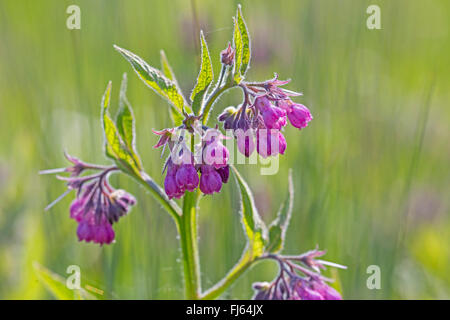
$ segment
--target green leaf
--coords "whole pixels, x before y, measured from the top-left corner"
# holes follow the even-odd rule
[[[44,267],[38,263],[34,261],[33,266],[34,270],[39,280],[45,287],[56,299],[63,300],[81,300],[88,299],[92,300],[97,298],[82,288],[78,289],[69,289],[66,285],[66,279]]]
[[[128,101],[126,96],[127,84],[127,75],[128,74],[124,73],[121,85],[119,97],[119,109],[116,122],[120,134],[125,143],[131,150],[134,149],[135,137],[134,116],[132,112],[131,107]]]
[[[241,75],[242,57],[242,50],[243,46],[242,37],[241,33],[239,29],[239,24],[236,17],[235,19],[234,17],[234,24],[233,41],[235,49],[235,60],[233,73],[235,82],[239,84],[242,79]]]
[[[289,190],[288,194],[279,211],[276,218],[269,227],[269,240],[266,247],[265,252],[275,253],[280,251],[283,249],[286,231],[289,224],[292,213],[293,205],[294,194],[294,190],[292,178],[292,170],[290,170],[288,180]]]
[[[165,50],[161,50],[160,53],[161,65],[163,73],[167,78],[171,80],[176,84],[178,85],[177,81],[172,68],[169,63],[164,51]]]
[[[168,101],[174,110],[174,112],[182,113],[186,103],[181,91],[175,82],[165,76],[158,70],[147,64],[142,58],[127,50],[114,45],[114,47],[132,66],[135,71],[144,83],[153,90]]]
[[[179,89],[179,86],[176,78],[172,68],[169,63],[164,51],[162,50],[160,51],[161,61],[161,65],[163,73],[166,77],[174,82]],[[181,125],[184,119],[183,115],[175,109],[171,107],[170,111],[170,115],[172,120],[174,124],[174,126],[178,126]],[[185,110],[189,112],[192,111],[186,106],[185,105]]]
[[[202,30],[200,34],[201,42],[201,68],[197,80],[196,84],[191,95],[192,104],[192,108],[193,112],[197,115],[201,109],[204,97],[210,85],[213,80],[213,71],[212,64],[210,56],[206,42]]]
[[[139,174],[141,170],[140,160],[130,151],[121,136],[118,128],[107,112],[110,104],[110,100],[112,84],[110,80],[102,100],[102,120],[104,135],[106,156],[114,160],[121,169]]]
[[[131,106],[126,97],[127,83],[127,75],[128,74],[124,73],[120,91],[119,100],[119,109],[116,122],[119,133],[128,150],[129,151],[139,167],[142,167],[141,162],[136,150],[135,141],[135,121],[133,111]]]
[[[241,220],[248,240],[250,253],[253,258],[260,256],[264,253],[264,246],[266,239],[266,235],[267,231],[264,223],[260,217],[254,202],[254,198],[246,182],[239,173],[235,167],[229,166],[233,169],[236,180],[240,190],[241,198]]]
[[[245,76],[246,72],[248,69],[251,56],[251,49],[249,34],[247,27],[247,26],[243,17],[241,9],[241,8],[240,4],[238,7],[237,16],[237,22],[238,26],[241,36],[242,46],[241,63],[240,72],[242,77]]]

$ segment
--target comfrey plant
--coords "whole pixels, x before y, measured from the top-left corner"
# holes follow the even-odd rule
[[[116,189],[108,183],[108,177],[114,173],[122,173],[130,176],[151,192],[153,196],[172,217],[180,237],[185,284],[185,297],[191,299],[213,299],[219,297],[237,278],[258,261],[269,259],[277,261],[279,265],[279,274],[273,282],[254,283],[255,299],[341,299],[340,294],[325,283],[331,281],[320,274],[324,266],[345,267],[318,259],[325,252],[316,250],[300,255],[287,256],[281,254],[292,211],[294,194],[291,172],[289,176],[289,192],[274,221],[267,226],[258,213],[252,193],[243,178],[232,165],[228,148],[223,144],[224,140],[237,142],[237,148],[246,158],[257,152],[262,158],[278,156],[285,153],[287,143],[282,131],[289,121],[295,128],[304,129],[312,119],[311,113],[304,105],[293,102],[291,98],[302,94],[281,88],[290,81],[279,80],[278,76],[263,82],[247,82],[245,76],[249,67],[251,50],[248,30],[239,6],[234,22],[233,41],[220,54],[222,66],[217,82],[213,84],[213,70],[210,56],[204,36],[200,33],[201,53],[201,68],[189,101],[184,97],[165,55],[161,52],[162,71],[153,68],[141,58],[127,50],[114,46],[117,51],[130,63],[141,80],[169,103],[173,127],[153,131],[160,138],[154,147],[168,151],[163,167],[164,184],[163,188],[145,172],[135,144],[135,120],[131,106],[126,97],[127,78],[124,74],[119,97],[119,111],[114,121],[109,113],[111,82],[107,87],[101,102],[101,121],[104,133],[104,152],[113,164],[108,166],[90,164],[66,154],[71,166],[59,169],[45,170],[40,173],[58,173],[67,172],[69,176],[57,178],[66,181],[68,189],[63,196],[72,191],[77,192],[70,208],[70,217],[78,223],[77,236],[80,241],[93,242],[102,245],[114,242],[115,236],[113,224],[128,213],[136,202],[135,198],[124,190]],[[241,258],[225,277],[210,289],[201,290],[197,232],[197,216],[201,196],[220,192],[229,179],[231,170],[241,194],[240,216],[247,243]],[[227,107],[220,114],[216,123],[208,127],[208,119],[213,107],[223,92],[236,87],[242,89],[243,101],[236,107]],[[228,134],[224,135],[219,128],[220,122]],[[52,207],[62,196],[47,207]],[[84,175],[87,170],[94,173]],[[174,199],[181,199],[181,205]]]

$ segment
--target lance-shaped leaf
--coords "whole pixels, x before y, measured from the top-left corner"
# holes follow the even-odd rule
[[[294,190],[292,178],[292,170],[289,170],[288,186],[289,190],[288,194],[285,200],[281,206],[276,218],[269,227],[269,240],[266,247],[265,251],[271,253],[275,253],[280,251],[283,249],[286,231],[289,224],[292,213],[293,205],[294,194]]]
[[[124,142],[116,125],[109,115],[108,110],[110,104],[110,100],[112,84],[110,81],[102,99],[102,122],[104,134],[106,156],[114,160],[121,169],[139,174],[141,170],[140,160],[129,150],[125,142]]]
[[[34,261],[33,266],[34,270],[39,280],[45,287],[56,299],[63,300],[83,300],[85,299],[94,300],[97,298],[82,288],[78,289],[69,289],[66,285],[66,279],[44,267],[38,263]]]
[[[161,69],[166,77],[174,82],[179,89],[179,85],[172,68],[163,50],[160,51],[161,63]],[[177,110],[171,107],[170,111],[170,115],[174,124],[174,126],[178,126],[182,124],[182,122],[184,119],[183,115]],[[191,111],[188,107],[189,106],[185,106],[185,110],[188,112],[192,112]]]
[[[249,66],[251,55],[251,49],[249,33],[247,27],[247,26],[243,17],[241,9],[241,5],[238,5],[237,18],[237,23],[239,31],[241,35],[242,46],[241,63],[240,72],[242,76],[245,76],[245,74]]]
[[[204,97],[210,85],[213,80],[213,70],[210,56],[206,42],[202,30],[200,34],[201,46],[201,68],[197,80],[196,84],[191,95],[192,104],[192,108],[193,112],[197,115],[201,109]]]
[[[173,80],[171,80],[165,76],[158,70],[147,64],[142,58],[127,50],[114,45],[114,47],[132,66],[135,71],[144,83],[169,102],[176,112],[181,114],[185,105],[185,101],[181,91]]]
[[[124,72],[121,86],[119,98],[119,109],[116,122],[119,133],[126,146],[138,165],[138,167],[141,167],[140,159],[137,153],[135,142],[135,123],[134,114],[131,106],[126,96],[127,84],[127,74]]]
[[[241,32],[240,32],[238,23],[237,18],[234,18],[234,24],[233,41],[235,49],[235,60],[233,74],[234,72],[234,79],[236,83],[239,83],[242,79],[241,73],[242,59],[242,51],[243,45]]]
[[[233,169],[236,180],[240,190],[241,198],[241,220],[248,240],[250,253],[253,258],[260,256],[264,253],[264,245],[266,241],[267,233],[266,227],[259,214],[255,205],[254,198],[250,189],[245,181],[239,173],[234,167],[230,166]]]
[[[161,50],[160,53],[160,57],[162,70],[164,75],[169,79],[172,80],[178,87],[178,83],[176,79],[175,75],[171,66],[170,65],[164,50]]]

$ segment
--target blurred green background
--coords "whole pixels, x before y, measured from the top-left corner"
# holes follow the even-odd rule
[[[271,78],[276,71],[281,79],[292,78],[289,88],[305,93],[299,100],[311,109],[314,119],[305,131],[287,127],[288,150],[280,160],[279,174],[261,177],[258,166],[240,166],[256,196],[258,206],[266,222],[272,219],[287,191],[288,168],[294,168],[295,204],[292,222],[287,235],[286,253],[295,254],[311,249],[317,244],[328,251],[325,259],[348,265],[348,270],[326,274],[338,278],[337,284],[346,299],[450,298],[450,268],[449,169],[450,1],[313,0],[269,1],[243,0],[242,7],[252,38],[253,55],[248,79],[258,81]],[[142,299],[181,298],[183,293],[180,253],[173,222],[147,192],[125,176],[112,176],[112,185],[128,190],[137,197],[138,203],[129,216],[116,225],[116,244],[101,247],[76,241],[76,222],[68,218],[72,194],[47,213],[43,208],[65,190],[64,184],[50,176],[38,176],[39,169],[67,166],[62,150],[89,162],[107,163],[102,154],[102,136],[99,118],[101,97],[108,81],[113,80],[113,108],[117,107],[118,88],[123,71],[129,74],[128,96],[137,117],[137,146],[148,173],[162,184],[160,151],[152,148],[158,138],[150,131],[170,126],[166,103],[143,84],[132,71],[130,66],[111,46],[117,44],[138,54],[150,64],[159,68],[159,51],[164,48],[185,94],[190,93],[199,70],[198,29],[204,30],[214,62],[215,74],[219,72],[219,54],[232,36],[232,19],[239,1],[112,1],[0,0],[0,299],[52,298],[35,276],[33,265],[34,260],[65,277],[68,265],[80,265],[82,286],[89,285],[104,291],[103,298]],[[221,278],[239,257],[245,243],[238,217],[238,195],[233,178],[220,194],[202,199],[199,222],[203,288],[209,287]],[[273,279],[277,267],[271,262],[263,262],[247,272],[223,298],[251,298],[251,282]],[[68,30],[66,8],[73,3],[81,7],[81,30]],[[372,3],[381,7],[381,30],[368,30],[366,9]],[[381,290],[369,290],[366,285],[368,265],[378,265],[381,269]],[[223,95],[214,112],[240,101],[240,91]]]

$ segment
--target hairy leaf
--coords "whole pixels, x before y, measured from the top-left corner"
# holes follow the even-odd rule
[[[160,51],[161,61],[161,67],[164,75],[169,79],[173,81],[178,88],[179,88],[179,86],[176,78],[172,68],[169,63],[169,62],[163,50]],[[174,126],[178,126],[181,125],[184,118],[182,114],[177,110],[171,107],[170,111],[170,115],[172,120],[174,124]],[[190,110],[188,106],[185,106],[185,110],[188,112],[191,112],[191,108]],[[178,90],[181,92],[181,89]]]
[[[102,120],[105,142],[105,150],[106,156],[114,160],[120,168],[130,170],[138,174],[141,170],[140,160],[129,149],[123,140],[119,131],[119,130],[107,111],[110,104],[110,100],[112,84],[110,81],[102,99]]]
[[[236,83],[239,83],[242,79],[241,75],[242,57],[242,50],[243,46],[242,37],[241,33],[239,29],[239,24],[236,17],[235,17],[234,22],[234,26],[233,41],[235,49],[235,55],[234,72],[233,70],[234,75],[234,79]]]
[[[140,168],[142,166],[140,159],[137,153],[135,142],[135,120],[133,111],[131,106],[126,96],[127,84],[127,74],[124,72],[121,86],[119,98],[119,109],[116,122],[119,133],[121,137],[136,163]]]
[[[127,50],[114,45],[114,47],[132,66],[135,71],[144,83],[153,90],[168,101],[174,110],[174,112],[181,114],[185,105],[185,101],[181,91],[175,82],[165,76],[158,70],[147,64],[142,58]]]
[[[167,78],[171,80],[176,84],[178,84],[172,68],[169,63],[164,51],[165,50],[161,50],[160,53],[161,65],[163,73]]]
[[[201,68],[197,80],[196,84],[191,95],[192,105],[192,109],[194,113],[198,115],[202,105],[204,97],[210,85],[213,80],[213,71],[212,64],[210,56],[206,42],[202,31],[200,35],[201,43]]]
[[[236,168],[232,167],[240,190],[241,198],[241,219],[249,244],[249,248],[253,257],[257,257],[263,254],[267,230],[265,225],[259,215],[254,202],[254,198],[246,182],[239,173]]]
[[[275,253],[281,251],[284,245],[285,235],[287,228],[289,224],[292,213],[293,205],[294,194],[294,190],[292,178],[292,169],[289,172],[288,186],[289,184],[289,190],[288,194],[279,211],[276,218],[269,227],[269,239],[268,243],[266,247],[266,252]]]
[[[239,30],[241,35],[242,47],[241,63],[240,72],[242,76],[244,76],[249,66],[249,64],[251,56],[251,49],[249,34],[247,27],[247,26],[243,17],[241,9],[241,8],[240,4],[238,7],[237,16],[237,22]]]
[[[56,298],[60,300],[81,300],[88,299],[93,300],[97,298],[82,288],[78,289],[69,289],[66,285],[66,281],[64,278],[57,274],[44,267],[38,263],[34,261],[33,266],[34,270],[39,280],[52,295]]]

